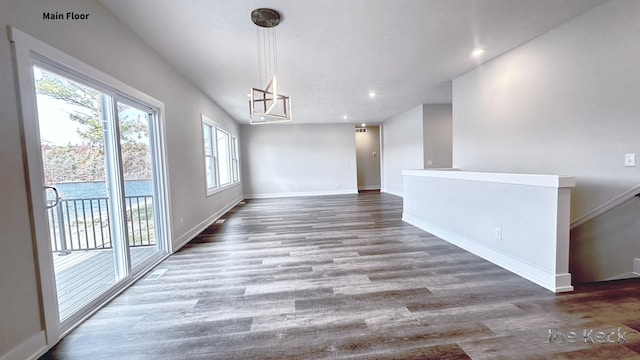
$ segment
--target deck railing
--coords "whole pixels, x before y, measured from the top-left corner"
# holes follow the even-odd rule
[[[53,251],[63,254],[77,250],[107,249],[112,248],[108,202],[108,197],[93,197],[91,198],[61,199],[56,206],[48,209],[48,217]],[[155,227],[153,213],[152,196],[125,196],[126,214],[126,224],[130,247],[155,245]]]

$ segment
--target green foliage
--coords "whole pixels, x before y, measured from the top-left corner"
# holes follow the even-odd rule
[[[45,95],[51,98],[61,100],[71,105],[74,105],[75,111],[69,113],[69,119],[81,125],[76,130],[80,137],[86,140],[94,146],[101,148],[103,144],[102,125],[100,120],[102,116],[99,92],[93,89],[62,78],[43,70],[41,78],[36,81],[36,90],[37,94]]]
[[[104,136],[102,106],[102,96],[99,91],[53,74],[43,70],[40,78],[36,80],[36,93],[45,96],[62,101],[69,105],[68,118],[78,125],[76,132],[86,142],[82,144],[70,144],[63,146],[43,144],[42,149],[44,166],[48,183],[55,183],[69,181],[104,181],[105,175]],[[118,103],[118,107],[121,153],[125,180],[151,178],[151,165],[148,141],[148,119],[144,116],[131,116],[128,105]]]

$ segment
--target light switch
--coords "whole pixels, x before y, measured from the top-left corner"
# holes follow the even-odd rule
[[[635,167],[636,165],[636,154],[634,153],[628,153],[630,154],[625,154],[624,163],[625,167]]]

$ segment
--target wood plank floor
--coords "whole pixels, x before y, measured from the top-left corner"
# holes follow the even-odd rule
[[[142,279],[66,337],[42,359],[552,359],[640,359],[640,279],[577,286],[574,292],[557,295],[401,221],[402,199],[388,194],[367,193],[358,195],[258,200],[249,200],[233,209],[222,224],[215,224],[156,268],[167,270],[159,279]],[[547,344],[549,328],[555,336]],[[618,328],[625,341],[618,342]],[[582,330],[593,331],[585,337]],[[597,343],[608,339],[615,343]]]

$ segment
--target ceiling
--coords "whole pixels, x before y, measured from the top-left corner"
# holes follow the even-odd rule
[[[604,0],[265,0],[138,0],[134,1],[100,0],[102,4],[193,83],[240,123],[248,123],[248,94],[250,87],[258,85],[256,26],[251,22],[250,13],[254,8],[271,7],[283,16],[277,32],[280,93],[291,96],[294,123],[379,123],[419,104],[451,103],[451,80],[487,61],[542,34],[604,2]],[[477,58],[470,55],[475,46],[485,48],[485,53]],[[371,90],[377,94],[373,99],[368,96]]]

